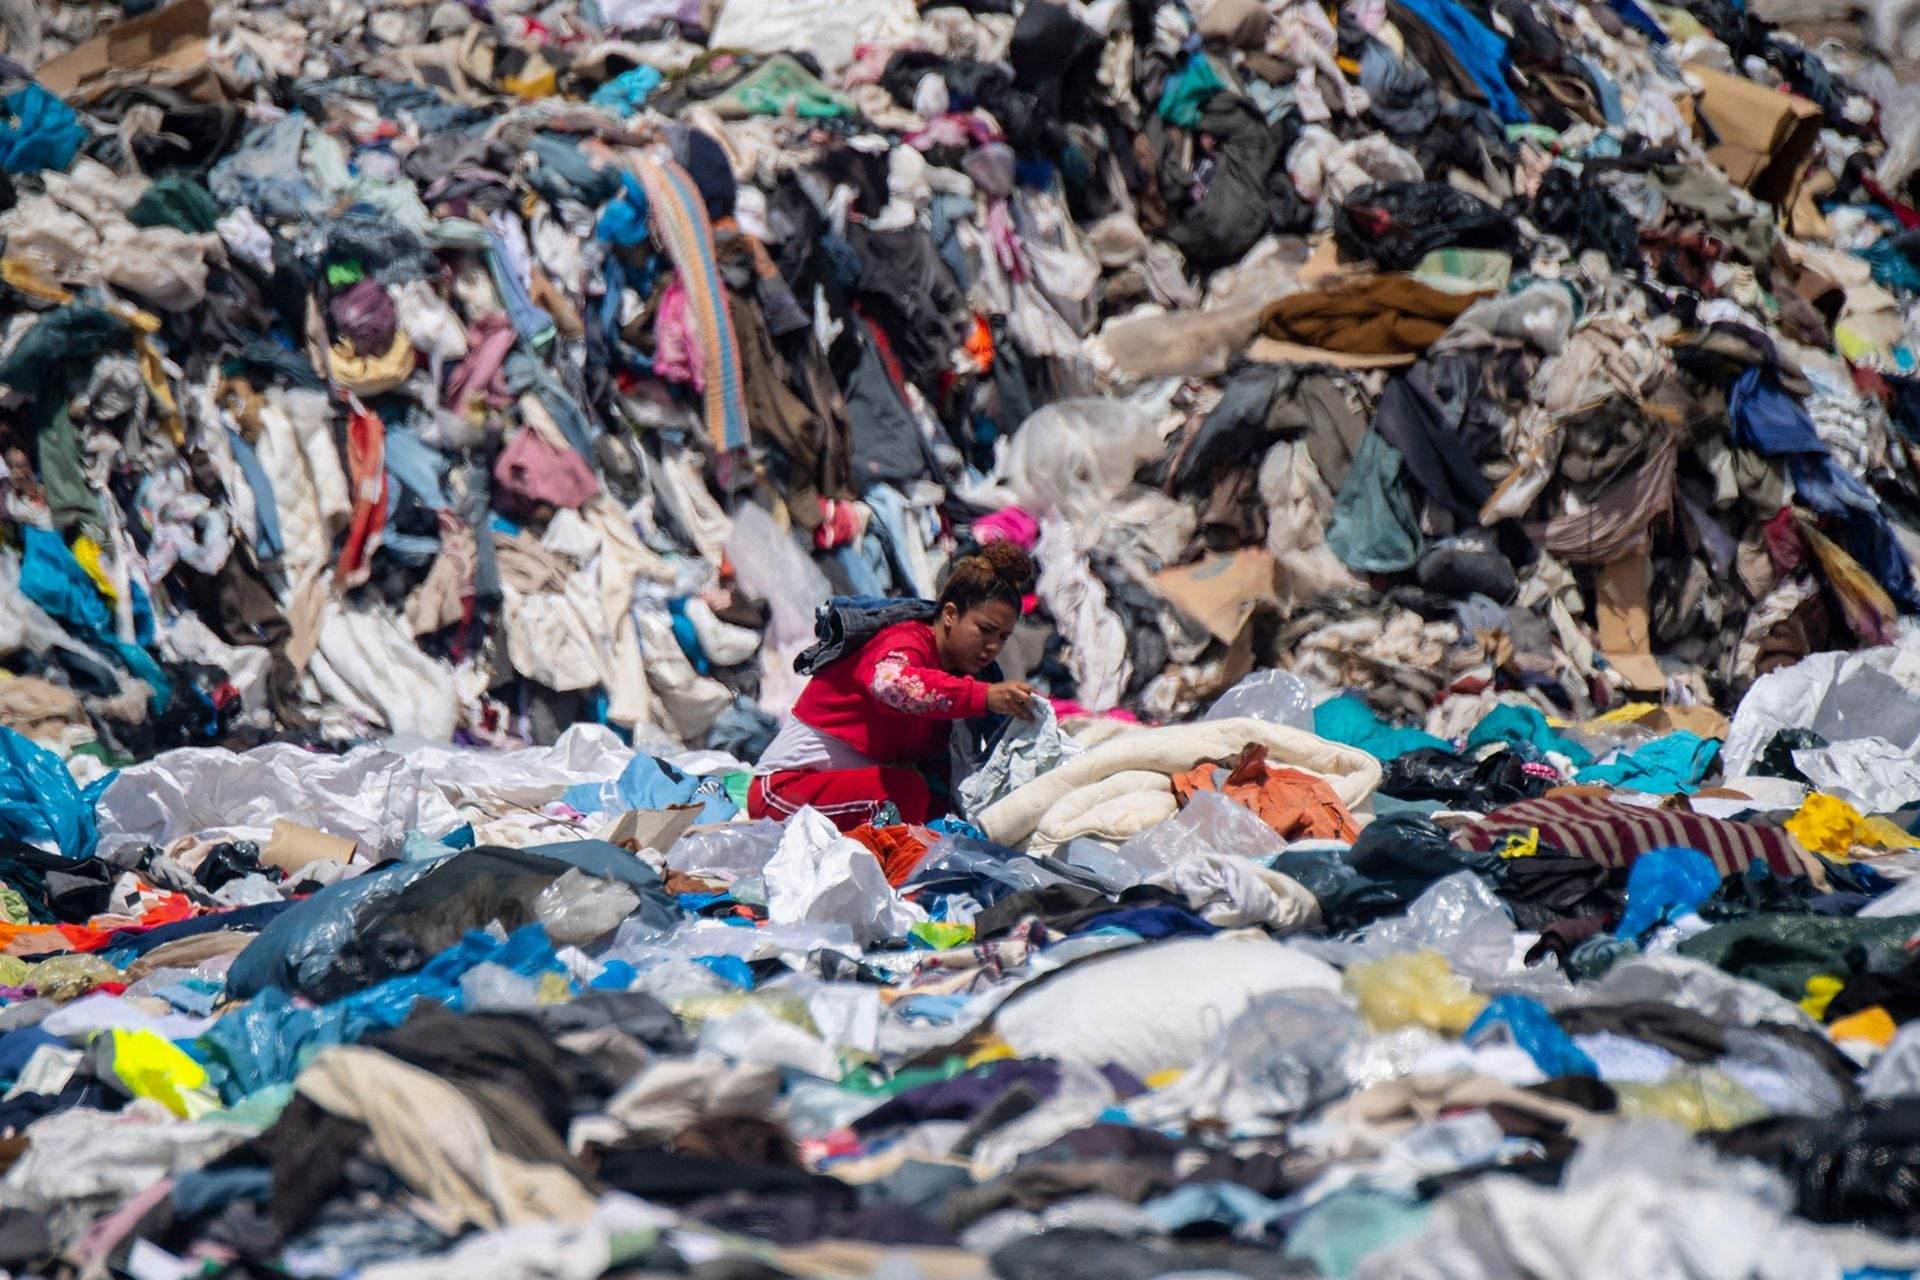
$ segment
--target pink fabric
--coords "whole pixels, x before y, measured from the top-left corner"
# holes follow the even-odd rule
[[[653,373],[664,380],[693,385],[697,390],[704,387],[699,345],[693,334],[687,293],[677,279],[665,287],[656,315]]]
[[[1131,723],[1140,723],[1138,716],[1131,712],[1117,708],[1102,712],[1094,712],[1072,699],[1049,698],[1057,719],[1090,718],[1111,719]]]
[[[983,545],[1002,540],[1011,541],[1029,552],[1036,545],[1040,534],[1040,527],[1036,519],[1018,506],[1010,506],[992,514],[975,520],[972,525],[973,537]]]
[[[599,484],[588,464],[573,449],[553,444],[534,429],[523,427],[506,445],[495,464],[494,477],[500,496],[522,513],[541,503],[558,508],[578,508],[601,492]]]
[[[470,326],[467,337],[469,355],[449,374],[444,394],[444,401],[456,411],[464,411],[474,398],[494,391],[504,400],[508,395],[500,381],[501,369],[516,340],[516,334],[508,317],[503,313],[493,313],[477,320]]]

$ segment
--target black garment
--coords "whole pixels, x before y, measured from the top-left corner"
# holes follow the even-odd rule
[[[434,1002],[422,1002],[399,1028],[368,1038],[364,1044],[430,1072],[463,1089],[473,1083],[495,1084],[535,1104],[547,1125],[563,1138],[572,1114],[598,1106],[605,1098],[594,1096],[588,1087],[594,1076],[575,1055],[557,1045],[537,1021],[508,1015],[458,1014]]]
[[[1829,1023],[1876,1006],[1883,1007],[1896,1023],[1904,1023],[1920,1016],[1920,959],[1890,972],[1862,972],[1853,974],[1829,1004],[1823,1016]]]
[[[789,1192],[802,1194],[827,1204],[853,1208],[856,1198],[853,1188],[838,1180],[797,1169],[740,1163],[676,1154],[657,1148],[612,1148],[600,1152],[598,1175],[609,1187],[660,1203],[683,1205],[714,1195],[737,1191],[752,1194]]]
[[[1541,229],[1567,241],[1576,251],[1599,250],[1616,271],[1635,271],[1640,263],[1639,224],[1612,193],[1558,166],[1547,170],[1535,195],[1532,218]]]
[[[552,1034],[609,1027],[664,1055],[680,1055],[690,1051],[692,1043],[676,1015],[652,995],[644,992],[589,990],[573,1001],[541,1007],[537,1015],[542,1025]]]
[[[1726,1036],[1720,1025],[1702,1015],[1680,1007],[1650,1000],[1614,1005],[1567,1006],[1554,1014],[1557,1022],[1570,1036],[1609,1031],[1664,1048],[1689,1063],[1707,1063],[1726,1053]]]
[[[976,937],[991,937],[1003,932],[1028,915],[1038,916],[1051,930],[1064,933],[1074,932],[1088,921],[1123,909],[1162,905],[1185,906],[1185,900],[1158,886],[1138,885],[1123,891],[1116,900],[1097,889],[1061,883],[1036,890],[1025,890],[1002,897],[975,917]]]
[[[986,1065],[951,1079],[935,1082],[902,1091],[851,1123],[857,1133],[868,1134],[931,1120],[967,1120],[994,1102],[1001,1095],[1021,1085],[1033,1086],[1042,1097],[1050,1097],[1059,1087],[1060,1069],[1056,1062],[1011,1059]]]
[[[1475,532],[1438,541],[1424,550],[1416,566],[1416,578],[1423,589],[1461,599],[1474,595],[1484,596],[1501,605],[1511,604],[1518,595],[1519,585],[1513,565],[1494,547],[1491,535]]]
[[[1431,356],[1388,382],[1380,397],[1372,425],[1402,455],[1407,475],[1429,500],[1468,527],[1479,526],[1479,510],[1493,490],[1476,461],[1499,441],[1500,416],[1484,392],[1479,352]]]
[[[1798,1213],[1816,1222],[1857,1224],[1895,1237],[1908,1238],[1920,1233],[1920,1097],[1871,1102],[1858,1110],[1836,1115],[1775,1117],[1720,1134],[1701,1135],[1723,1153],[1746,1156],[1782,1171],[1794,1186]]]
[[[927,441],[891,379],[871,339],[861,335],[858,358],[845,389],[845,405],[851,432],[851,484],[861,492],[876,484],[901,485],[936,474]]]
[[[877,233],[859,225],[848,228],[848,242],[862,260],[858,296],[863,312],[881,327],[909,380],[932,397],[950,364],[951,353],[964,337],[962,318],[968,315],[966,298],[926,231],[915,228]]]
[[[1570,916],[1597,916],[1604,919],[1617,918],[1625,903],[1625,888],[1608,868],[1583,858],[1542,853],[1534,856],[1507,860],[1499,870],[1496,890],[1522,929],[1543,929],[1562,918]]]
[[[1297,231],[1301,204],[1282,171],[1275,172],[1282,154],[1273,130],[1251,102],[1219,92],[1207,104],[1196,131],[1216,139],[1202,196],[1194,203],[1189,195],[1200,178],[1166,158],[1158,176],[1161,193],[1171,207],[1182,210],[1166,237],[1195,267],[1204,270],[1238,261],[1259,238],[1271,231]]]
[[[1049,117],[1080,113],[1091,100],[1106,41],[1063,6],[1041,0],[1029,0],[1019,17],[1011,37],[1008,59],[1014,73],[1016,85],[1033,93],[1041,110]]]
[[[1349,196],[1335,212],[1334,233],[1341,248],[1354,257],[1370,258],[1386,271],[1408,271],[1433,249],[1452,247],[1514,252],[1519,242],[1514,219],[1474,196],[1441,182],[1385,182],[1366,185]]]
[[[1379,818],[1364,829],[1344,857],[1296,848],[1280,855],[1273,868],[1303,884],[1318,899],[1329,930],[1345,930],[1400,911],[1435,881],[1463,869],[1489,875],[1499,860],[1494,855],[1475,853],[1455,846],[1440,827],[1422,816],[1403,814]]]
[[[895,1204],[848,1207],[828,1205],[805,1194],[775,1193],[743,1198],[725,1194],[696,1202],[686,1208],[686,1215],[729,1233],[788,1246],[808,1244],[821,1239],[845,1239],[900,1246],[952,1247],[957,1243],[954,1234],[917,1209]]]
[[[1126,697],[1133,697],[1168,667],[1170,651],[1160,624],[1161,615],[1167,606],[1164,599],[1143,585],[1116,560],[1096,552],[1089,560],[1091,571],[1106,589],[1108,605],[1120,619],[1127,631],[1127,651],[1132,671],[1124,691]]]
[[[48,853],[22,841],[0,838],[0,879],[21,894],[28,907],[33,923],[81,923],[106,910],[115,871],[98,858],[73,859]]]
[[[256,1138],[224,1157],[215,1167],[264,1163],[273,1173],[273,1192],[268,1203],[269,1219],[282,1238],[301,1227],[342,1185],[349,1161],[367,1138],[368,1130],[362,1123],[332,1114],[297,1092],[279,1118]]]

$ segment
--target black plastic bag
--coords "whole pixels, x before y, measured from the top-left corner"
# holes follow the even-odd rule
[[[1519,242],[1514,219],[1474,196],[1440,182],[1386,182],[1364,186],[1344,201],[1335,215],[1334,231],[1340,249],[1353,256],[1370,258],[1386,271],[1405,271],[1415,266],[1429,251],[1446,247],[1471,248],[1513,253]]]
[[[1545,780],[1526,773],[1518,756],[1505,750],[1480,761],[1436,748],[1421,748],[1402,755],[1386,763],[1380,792],[1401,800],[1435,800],[1457,807],[1486,810],[1540,796],[1546,788]]]

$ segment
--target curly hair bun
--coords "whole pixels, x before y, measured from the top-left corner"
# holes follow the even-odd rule
[[[985,544],[975,555],[986,563],[994,577],[1024,592],[1035,579],[1035,568],[1029,555],[1015,542],[1003,539]]]

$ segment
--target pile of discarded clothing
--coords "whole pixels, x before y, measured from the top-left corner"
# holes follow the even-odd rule
[[[1920,324],[1920,49],[1901,5],[1840,0],[1126,0],[523,0],[0,3],[0,1268],[16,1275],[586,1279],[616,1273],[1035,1280],[1158,1276],[1830,1278],[1920,1275]],[[1037,714],[981,738],[928,823],[749,820],[748,789],[806,679],[868,619],[938,596],[956,560],[997,540],[1031,551],[1038,578],[996,660]]]

